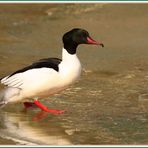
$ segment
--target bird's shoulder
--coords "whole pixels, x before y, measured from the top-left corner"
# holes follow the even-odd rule
[[[45,59],[41,59],[35,62],[34,62],[30,65],[16,71],[9,76],[10,77],[16,74],[25,72],[26,71],[33,69],[47,68],[51,68],[55,70],[55,71],[59,71],[59,67],[58,66],[61,62],[62,60],[58,58],[43,58]]]
[[[38,79],[40,77],[44,78],[44,75],[46,72],[48,70],[48,72],[52,69],[53,71],[53,69],[58,72],[59,71],[59,67],[58,66],[61,62],[63,60],[56,58],[44,58],[46,59],[41,59],[37,61],[32,63],[32,64],[21,69],[16,71],[13,73],[5,77],[4,77],[0,80],[2,84],[9,86],[14,87],[22,88],[23,84],[25,84],[29,80],[30,82],[30,78],[33,79],[31,78],[36,78]],[[45,70],[46,69],[41,70],[43,69],[41,68],[49,68],[49,71],[48,69]],[[34,71],[35,68],[38,71]],[[29,74],[30,76],[27,75]],[[33,71],[30,71],[31,70]],[[27,73],[28,72],[30,73]]]

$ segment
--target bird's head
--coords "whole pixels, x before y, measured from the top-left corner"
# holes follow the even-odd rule
[[[70,54],[74,54],[76,53],[76,49],[78,45],[83,44],[98,45],[102,46],[103,47],[104,47],[103,43],[96,41],[92,39],[87,31],[83,29],[75,28],[68,32],[63,35],[63,39],[64,47]]]

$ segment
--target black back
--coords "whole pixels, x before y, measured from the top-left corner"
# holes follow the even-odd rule
[[[9,77],[10,77],[18,73],[20,73],[24,72],[28,70],[40,68],[51,68],[57,71],[59,71],[59,67],[58,66],[61,62],[63,60],[56,58],[44,58],[46,59],[41,59],[38,61],[31,64],[33,65],[30,65],[26,67],[25,67],[22,69],[18,70],[10,75]]]

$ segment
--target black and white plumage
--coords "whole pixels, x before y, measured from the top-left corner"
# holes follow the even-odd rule
[[[3,105],[12,102],[20,101],[24,99],[35,98],[35,97],[39,98],[46,97],[50,95],[54,94],[66,88],[78,79],[81,73],[81,65],[76,53],[77,46],[80,44],[90,44],[101,45],[103,48],[103,44],[95,41],[90,37],[88,32],[86,30],[80,29],[72,29],[72,30],[64,34],[63,39],[64,47],[62,50],[62,60],[57,58],[50,58],[42,59],[36,62],[9,75],[1,79],[1,83],[7,86],[7,87],[0,92],[0,105]]]

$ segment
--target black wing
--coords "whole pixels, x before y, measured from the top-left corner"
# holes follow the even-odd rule
[[[31,64],[33,65],[30,65],[22,69],[18,70],[10,75],[9,77],[10,77],[18,73],[21,73],[31,69],[42,68],[46,67],[47,68],[52,68],[57,71],[59,71],[59,67],[58,66],[61,62],[63,60],[56,58],[44,58],[46,59],[41,59],[38,61]]]

